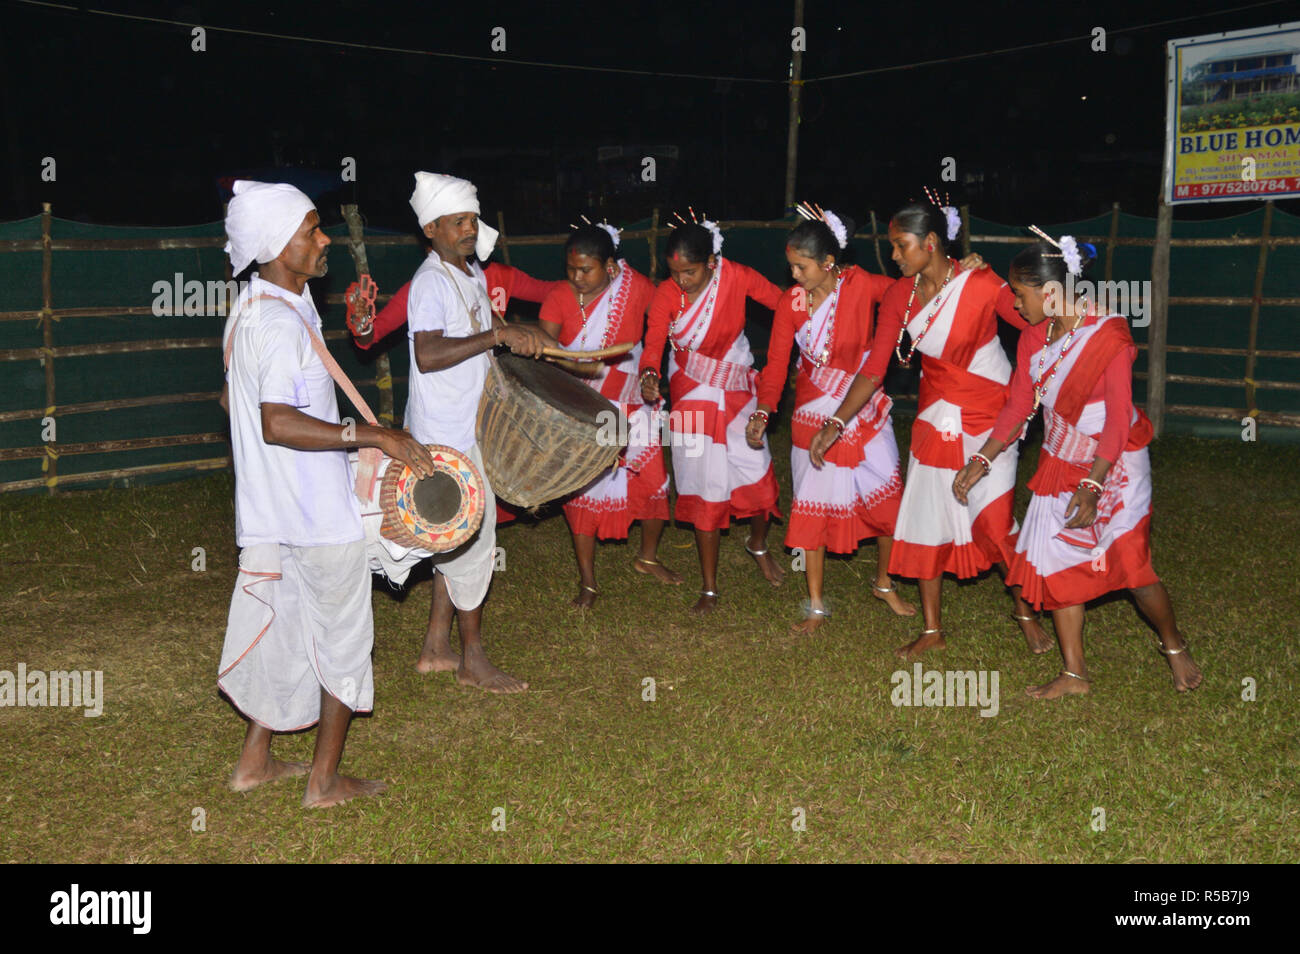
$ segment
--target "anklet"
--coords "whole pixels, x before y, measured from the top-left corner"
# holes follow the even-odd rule
[[[807,611],[806,618],[819,617],[830,619],[831,615],[830,611],[823,609],[819,609],[810,607]]]
[[[939,633],[943,632],[940,627],[935,629],[926,629],[922,631],[922,636]]]
[[[593,594],[597,594],[598,590],[594,587],[589,586],[580,583],[580,589],[589,592]]]
[[[769,552],[767,547],[760,550],[751,550],[747,544],[745,546],[746,551],[752,556],[757,557],[765,556]]]
[[[1061,674],[1068,676],[1072,678],[1086,683],[1090,683],[1090,680],[1085,677],[1063,669],[1061,670]]]
[[[1186,651],[1188,647],[1186,642],[1183,647],[1175,650],[1169,650],[1159,647],[1159,650],[1166,656],[1178,655]]]
[[[873,583],[872,586],[874,591],[878,593],[892,593],[897,591],[896,583],[892,583],[888,588],[881,588]]]
[[[1012,613],[1010,615],[1013,620],[1022,621],[1038,621],[1038,616],[1022,616]]]

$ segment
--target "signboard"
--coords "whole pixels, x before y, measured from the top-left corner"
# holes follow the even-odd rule
[[[1166,157],[1164,175],[1164,198],[1169,204],[1300,197],[1300,22],[1168,41]]]

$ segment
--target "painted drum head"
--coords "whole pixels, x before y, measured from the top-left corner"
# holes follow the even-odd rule
[[[426,445],[434,462],[434,473],[419,480],[408,466],[396,460],[391,461],[382,478],[379,499],[383,512],[381,534],[399,545],[439,553],[455,549],[469,540],[478,530],[483,520],[485,495],[482,478],[473,462],[459,451],[445,445]]]

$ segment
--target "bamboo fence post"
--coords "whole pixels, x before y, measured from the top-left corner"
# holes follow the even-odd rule
[[[1267,261],[1274,202],[1270,198],[1265,204],[1257,268],[1254,281],[1250,315],[1246,361],[1244,380],[1246,390],[1247,414],[1254,418],[1258,413],[1256,402],[1256,383],[1254,379],[1260,308]]]
[[[656,282],[657,272],[657,244],[659,217],[659,208],[655,207],[652,213],[651,227],[648,238],[650,262],[649,269],[649,278],[652,284]]]
[[[1104,280],[1108,282],[1112,279],[1114,253],[1118,234],[1120,203],[1116,201],[1112,203],[1112,208],[1109,232],[1106,248],[1106,255],[1104,273]]]
[[[44,371],[46,405],[45,416],[53,417],[56,411],[54,365],[54,354],[52,284],[52,218],[51,203],[43,201],[41,218],[42,238],[42,261],[41,280],[42,302],[42,356],[41,361]],[[44,456],[42,462],[42,470],[45,475],[44,481],[50,495],[57,494],[57,432],[54,441],[44,443]]]
[[[511,262],[508,241],[506,231],[503,211],[499,210],[497,214],[498,231],[500,235],[499,243],[502,250],[503,261],[506,266],[510,266]]]
[[[800,107],[801,91],[804,84],[802,77],[802,66],[803,48],[802,43],[799,48],[793,50],[791,58],[791,70],[789,84],[789,97],[786,163],[783,197],[783,216],[794,210],[797,176],[797,168],[799,128],[801,122]],[[804,0],[794,0],[794,27],[802,34],[804,25]]]
[[[959,212],[962,222],[966,224],[962,237],[963,258],[971,255],[971,227],[970,208],[968,204],[963,204],[960,208]]]
[[[878,224],[874,208],[870,213],[873,247],[881,275],[887,274],[883,264],[878,237]]]
[[[364,239],[364,231],[357,204],[344,204],[341,209],[349,231],[349,249],[353,257],[358,279],[365,274],[369,274],[368,260]],[[394,423],[394,406],[391,369],[389,358],[386,352],[379,354],[375,361],[376,375],[376,383],[379,394],[379,411],[377,416],[379,423],[391,427]]]
[[[1148,379],[1147,412],[1152,423],[1154,436],[1162,434],[1165,412],[1166,364],[1166,348],[1168,317],[1170,269],[1170,244],[1172,228],[1172,208],[1161,195],[1159,203],[1156,236],[1152,261],[1152,295],[1151,322],[1148,332]]]

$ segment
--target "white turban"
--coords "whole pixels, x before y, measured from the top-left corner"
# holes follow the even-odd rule
[[[288,184],[237,180],[233,185],[234,196],[228,205],[224,228],[229,239],[223,250],[230,255],[233,273],[237,275],[254,260],[263,264],[277,258],[301,226],[306,215],[316,208],[311,200],[297,188]]]
[[[476,187],[467,180],[445,175],[420,171],[415,173],[416,186],[409,201],[421,227],[444,215],[460,212],[480,213]],[[494,248],[499,233],[480,219],[478,225],[476,256],[481,262],[485,262]]]

